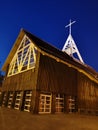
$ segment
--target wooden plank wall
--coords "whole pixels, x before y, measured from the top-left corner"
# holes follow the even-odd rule
[[[36,64],[35,68],[31,69],[32,70],[25,71],[21,73],[8,77],[6,75],[4,82],[3,81],[2,91],[12,91],[23,90],[27,90],[36,89],[36,83],[37,79],[38,69],[39,63],[40,53],[37,53],[37,57]]]
[[[82,112],[82,109],[84,112],[84,110],[88,112],[95,111],[97,111],[98,109],[98,84],[97,84],[91,80],[81,73],[78,73],[78,110],[79,108]]]
[[[26,71],[22,73],[18,74],[8,77],[4,80],[3,87],[2,86],[3,91],[11,91],[20,90],[24,90],[28,88],[28,89],[32,89],[30,88],[34,87],[35,78],[34,80],[35,76],[35,72],[32,72],[32,70],[28,70],[30,71]],[[33,77],[33,81],[32,79]]]
[[[40,58],[39,69],[38,76],[38,80],[37,89],[44,92],[45,92],[62,93],[68,95],[75,95],[76,97],[77,91],[77,71],[72,69],[71,67],[66,66],[66,65],[56,61],[56,60],[53,59],[47,56],[43,55],[41,55]]]

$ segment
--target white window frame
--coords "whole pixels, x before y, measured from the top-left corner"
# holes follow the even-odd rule
[[[75,95],[74,97],[70,96],[69,97],[68,102],[69,104],[68,105],[69,113],[72,113],[76,108],[75,109],[76,102],[75,104],[76,100],[75,102]]]
[[[17,91],[16,94],[15,102],[14,109],[15,109],[19,110],[20,108],[21,99],[22,95],[22,91]]]
[[[56,113],[60,113],[64,112],[64,94],[57,94],[56,97],[56,104],[55,109],[56,107]]]
[[[32,91],[31,90],[27,90],[25,93],[25,97],[24,106],[24,111],[30,112],[31,99],[32,95]]]
[[[40,94],[39,107],[39,112],[40,114],[44,114],[51,113],[51,103],[52,95],[46,94]],[[49,99],[50,100],[47,100],[47,96]],[[43,97],[45,98],[42,98]],[[48,103],[49,103],[49,104],[48,105]],[[47,107],[48,107],[48,108],[47,109]],[[48,111],[47,112],[47,110],[48,110]]]
[[[19,73],[22,72],[26,71],[30,69],[35,68],[36,58],[36,54],[37,50],[36,52],[37,49],[29,38],[25,35],[22,40],[13,58],[9,66],[8,75],[6,76],[11,76]]]
[[[4,93],[3,98],[2,106],[5,106],[5,103],[7,99],[7,92],[2,92]]]
[[[8,104],[7,107],[10,108],[11,108],[13,97],[13,92],[9,92]]]

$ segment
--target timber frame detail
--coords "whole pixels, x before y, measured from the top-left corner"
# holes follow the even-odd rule
[[[13,58],[9,66],[8,76],[9,76],[19,73],[23,71],[25,71],[29,69],[31,69],[35,67],[36,59],[36,55],[37,51],[36,48],[29,38],[25,35],[22,40],[16,52],[16,53]]]

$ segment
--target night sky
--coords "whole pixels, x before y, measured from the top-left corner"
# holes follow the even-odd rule
[[[85,63],[91,66],[98,72],[98,0],[48,0],[50,1],[44,0],[16,0],[1,0],[0,3],[0,62],[1,60],[0,68],[1,68],[9,53],[21,29],[22,28],[23,28],[28,31],[57,48],[62,49],[65,42],[68,36],[69,32],[68,33],[69,29],[64,27],[69,23],[69,20],[76,21],[76,22],[72,27],[72,35],[81,55]]]

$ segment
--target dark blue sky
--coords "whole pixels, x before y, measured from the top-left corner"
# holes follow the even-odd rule
[[[98,0],[47,0],[21,0],[16,0],[18,1],[10,0],[1,0],[0,3],[0,62],[1,60],[0,68],[4,63],[19,33],[21,28],[23,28],[40,38],[60,49],[62,49],[63,46],[68,36],[68,28],[64,28],[69,22],[70,19],[75,20],[76,22],[72,27],[72,35],[75,41],[83,59],[85,63],[91,66],[97,71],[98,71]]]

